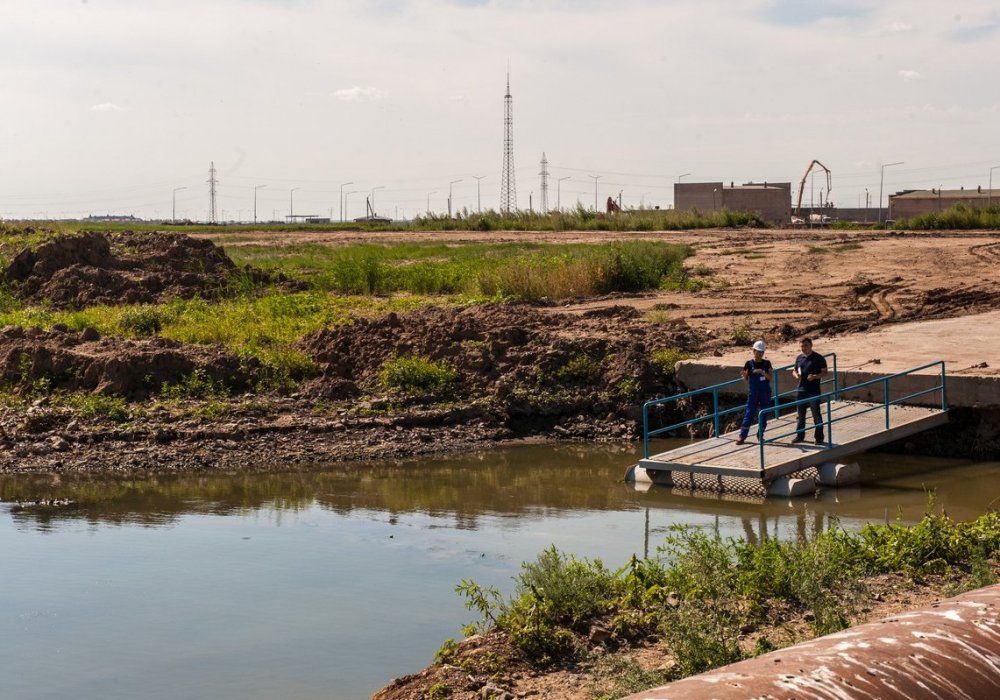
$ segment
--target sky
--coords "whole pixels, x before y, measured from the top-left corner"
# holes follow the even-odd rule
[[[398,0],[0,0],[0,218],[63,218],[110,214],[208,220],[210,164],[215,163],[218,219],[253,221],[255,191],[259,221],[306,214],[340,218],[342,190],[348,218],[365,214],[365,197],[373,197],[379,214],[396,217],[447,211],[450,189],[454,211],[499,208],[504,131],[504,97],[508,72],[513,100],[516,201],[519,208],[542,207],[541,158],[548,157],[548,208],[594,205],[620,193],[624,206],[672,206],[675,181],[792,182],[793,198],[809,164],[816,158],[833,173],[829,201],[849,208],[905,188],[985,188],[1000,159],[1000,3],[991,0]],[[804,185],[805,204],[824,188],[822,174]]]

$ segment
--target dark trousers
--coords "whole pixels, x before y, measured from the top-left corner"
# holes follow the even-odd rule
[[[797,405],[797,437],[804,436],[806,424],[806,412],[807,408],[811,411],[815,429],[814,437],[817,442],[824,442],[824,425],[820,403],[820,399],[816,397],[816,400]],[[805,393],[800,390],[797,394],[797,400],[801,400],[820,396],[815,393]]]
[[[771,393],[769,388],[766,390],[751,391],[748,397],[744,416],[739,435],[740,439],[746,439],[749,433],[750,427],[757,422],[760,410],[771,406]],[[764,414],[762,423],[765,429],[769,414]]]

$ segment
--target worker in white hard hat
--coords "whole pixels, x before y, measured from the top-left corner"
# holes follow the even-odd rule
[[[757,340],[753,345],[753,358],[746,362],[741,372],[741,376],[748,385],[748,397],[744,416],[736,445],[744,445],[751,426],[756,423],[761,409],[769,407],[771,402],[771,383],[773,379],[773,369],[770,361],[763,358],[766,351],[766,343],[762,340]],[[767,415],[765,412],[761,422],[766,428]]]

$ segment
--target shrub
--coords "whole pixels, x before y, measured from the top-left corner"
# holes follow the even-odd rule
[[[400,356],[387,361],[380,370],[379,377],[380,383],[386,388],[395,390],[408,394],[421,394],[444,395],[450,392],[458,381],[458,372],[446,363],[413,356]]]
[[[580,355],[573,357],[556,371],[556,376],[561,382],[570,383],[592,384],[600,377],[601,371],[601,366],[600,362],[587,356]]]
[[[163,326],[163,313],[152,306],[143,306],[127,310],[122,315],[119,320],[119,326],[123,333],[138,336],[147,336],[154,335],[160,332]]]

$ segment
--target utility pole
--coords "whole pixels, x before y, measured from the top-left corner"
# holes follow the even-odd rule
[[[300,188],[296,187],[290,189],[290,207],[289,222],[290,224],[294,222],[293,192]]]
[[[184,187],[173,188],[172,199],[172,215],[171,219],[172,223],[176,223],[176,192],[186,189],[188,188],[186,186]]]
[[[427,202],[426,211],[429,215],[431,213],[430,206],[430,196],[437,193],[437,191],[432,191],[427,194]]]
[[[343,223],[344,221],[344,186],[354,184],[354,181],[346,182],[340,185],[340,222]]]
[[[595,183],[595,199],[594,210],[595,214],[598,213],[598,180],[603,176],[597,175],[589,175],[589,177],[593,178]]]
[[[209,223],[216,223],[216,189],[218,183],[216,179],[216,170],[214,167],[214,161],[211,161],[209,173],[210,177],[208,181],[210,185],[209,192],[210,196],[209,217]]]
[[[884,172],[885,168],[897,165],[903,164],[903,162],[894,162],[892,163],[884,164],[881,166],[880,187],[880,191],[878,205],[878,224],[881,225],[883,221],[882,216],[882,202],[883,194]]]
[[[504,148],[500,203],[501,214],[509,214],[517,211],[515,176],[513,158],[513,128],[512,97],[510,91],[509,69],[507,79],[507,88],[505,96],[504,141]]]
[[[481,180],[487,176],[471,176],[477,180],[477,210],[481,215],[481,192],[480,188]]]
[[[258,185],[254,187],[254,224],[257,225],[257,191],[261,188],[268,186],[265,184],[263,185]]]
[[[541,178],[541,188],[540,211],[541,214],[546,214],[548,210],[548,178],[549,174],[548,169],[548,162],[545,154],[543,151],[541,162],[541,170],[540,174]]]
[[[557,179],[557,208],[561,213],[561,182],[570,178],[570,176],[565,176]]]
[[[462,179],[459,179],[449,182],[448,207],[448,214],[449,218],[452,218],[452,185],[457,183],[462,182]]]

